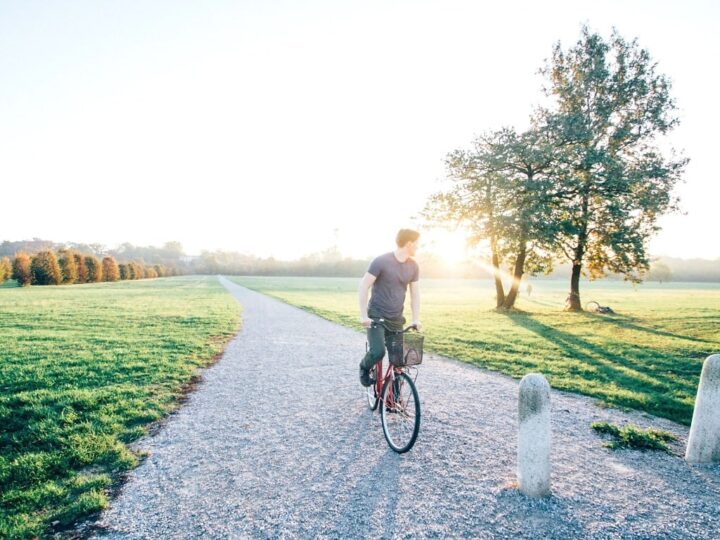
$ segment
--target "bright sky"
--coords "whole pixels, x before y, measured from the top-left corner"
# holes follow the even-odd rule
[[[0,0],[0,241],[39,237],[60,241],[155,244],[178,239],[189,253],[218,248],[286,258],[326,249],[337,240],[344,255],[364,257],[391,249],[396,229],[413,224],[427,197],[441,186],[444,156],[484,131],[508,125],[524,128],[533,104],[540,100],[541,79],[536,73],[558,39],[568,46],[578,39],[582,22],[608,36],[613,25],[627,38],[637,37],[672,80],[682,122],[671,141],[692,159],[679,192],[686,215],[662,218],[663,231],[651,242],[652,253],[686,257],[720,258],[717,211],[720,189],[714,159],[717,154],[720,22],[718,2],[604,1],[508,2],[388,0],[332,1],[82,1],[48,2]]]

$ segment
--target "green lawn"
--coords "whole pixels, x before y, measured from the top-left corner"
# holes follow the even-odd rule
[[[136,466],[138,459],[125,445],[145,433],[148,424],[175,408],[183,386],[192,381],[196,367],[208,364],[239,327],[239,306],[214,277],[185,276],[170,278],[67,286],[3,287],[0,291],[0,538],[25,538],[48,535],[50,522],[59,521],[61,527],[106,506],[109,487],[120,478],[121,472]]]
[[[494,290],[491,281],[453,280],[422,280],[422,318],[428,348],[439,353],[520,378],[528,372],[542,371],[554,388],[590,395],[609,405],[638,409],[686,424],[690,423],[702,363],[707,355],[720,352],[720,284],[644,284],[634,288],[627,283],[607,281],[583,283],[581,292],[584,303],[594,299],[617,310],[614,316],[587,313],[575,314],[561,311],[568,287],[565,281],[537,280],[530,298],[522,296],[517,307],[525,313],[501,314],[494,311]],[[357,287],[360,279],[234,277],[235,282],[278,298],[329,319],[358,329]],[[410,318],[408,304],[404,313]]]

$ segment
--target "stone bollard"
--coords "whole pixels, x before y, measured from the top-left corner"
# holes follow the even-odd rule
[[[705,360],[700,379],[685,456],[686,460],[691,463],[703,463],[720,462],[720,354],[715,354],[710,356]]]
[[[550,494],[550,457],[551,439],[550,416],[550,387],[544,376],[536,373],[525,375],[520,383],[519,392],[519,425],[517,477],[520,491],[527,496],[542,497]]]

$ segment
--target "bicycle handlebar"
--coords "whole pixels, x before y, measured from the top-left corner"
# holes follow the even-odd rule
[[[413,330],[418,331],[417,324],[413,324],[402,330],[402,333],[405,333],[412,329]],[[377,319],[369,318],[374,323],[379,323],[384,325],[385,320],[386,319],[382,318]]]

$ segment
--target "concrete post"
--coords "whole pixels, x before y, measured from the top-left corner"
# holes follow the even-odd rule
[[[544,376],[540,374],[535,373],[527,375],[521,380],[519,390],[519,425],[517,477],[520,491],[526,495],[536,497],[542,497],[550,494],[550,459],[551,439],[550,416],[550,387]]]
[[[700,379],[688,441],[685,458],[689,463],[703,463],[720,462],[720,353],[708,357],[704,363]]]

